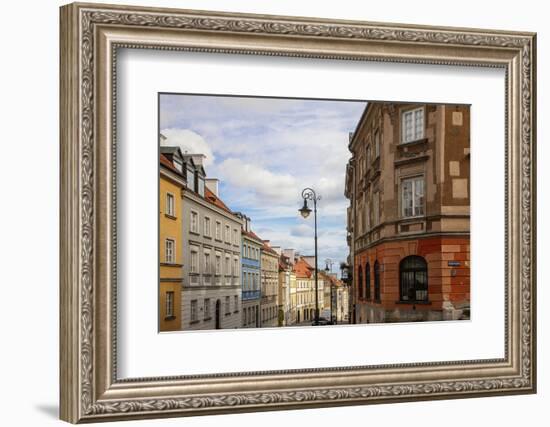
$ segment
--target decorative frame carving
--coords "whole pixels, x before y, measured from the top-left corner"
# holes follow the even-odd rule
[[[61,75],[60,90],[61,180],[60,349],[61,419],[72,422],[96,421],[314,407],[505,394],[534,393],[536,389],[535,234],[535,66],[536,36],[531,33],[431,27],[317,19],[88,4],[73,4],[61,7]],[[315,369],[124,380],[116,378],[116,202],[114,136],[116,132],[116,52],[119,47],[194,51],[412,63],[501,67],[506,70],[506,262],[505,357],[501,359]],[[291,378],[298,387],[287,386]]]

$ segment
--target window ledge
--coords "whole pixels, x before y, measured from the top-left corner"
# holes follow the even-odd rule
[[[177,217],[173,215],[165,213],[164,216],[165,214],[165,218],[166,217],[173,220],[177,220]]]
[[[202,320],[207,321],[208,321],[212,319],[212,317],[207,317]]]
[[[405,305],[432,305],[432,302],[428,300],[429,301],[407,301],[399,300],[395,302],[396,304]]]
[[[176,318],[176,316],[172,315],[168,316],[165,316],[164,319],[166,321],[175,320]]]
[[[194,321],[190,321],[190,323],[191,325],[195,324],[200,323],[200,320],[192,320]]]
[[[405,142],[401,141],[400,142],[398,145],[400,147],[407,146],[424,143],[428,141],[428,139],[427,137],[423,137],[418,139]]]

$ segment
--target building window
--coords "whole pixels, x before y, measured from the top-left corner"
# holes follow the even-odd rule
[[[202,197],[204,197],[205,189],[205,182],[203,177],[202,176],[198,176],[198,194]]]
[[[215,236],[216,240],[221,240],[221,222],[217,221],[216,220]]]
[[[365,275],[366,295],[366,299],[371,299],[371,293],[370,274],[370,265],[367,261],[367,263],[365,267]]]
[[[195,172],[193,168],[192,167],[188,167],[187,170],[187,188],[193,190],[191,191],[195,191]]]
[[[221,262],[221,254],[216,254],[216,258],[215,273],[216,275],[220,275],[221,273],[221,267],[222,269]]]
[[[414,303],[415,302],[423,302],[428,301],[428,283],[427,264],[424,258],[419,256],[408,256],[401,261],[399,266],[400,272],[400,297],[402,301]]]
[[[190,314],[191,322],[196,322],[198,319],[198,304],[197,300],[193,300],[191,301],[190,310]]]
[[[406,143],[418,140],[424,137],[424,108],[417,108],[417,109],[406,111],[402,113],[402,143]]]
[[[172,239],[166,239],[165,242],[165,263],[167,263],[171,264],[175,263],[175,241]]]
[[[170,216],[175,217],[175,202],[174,195],[170,193],[166,193],[166,214]]]
[[[358,277],[358,296],[361,300],[364,296],[363,290],[363,274],[361,266],[359,266]]]
[[[380,200],[380,192],[376,192],[373,196],[373,203],[372,207],[373,213],[373,226],[377,226],[379,224],[380,218],[380,212],[379,208]]]
[[[165,301],[165,317],[168,318],[173,318],[174,316],[174,292],[172,291],[168,291],[166,292]]]
[[[190,215],[190,231],[194,233],[198,233],[198,213],[193,211],[191,211]]]
[[[209,217],[204,217],[204,235],[208,237],[211,237],[211,222]]]
[[[226,255],[225,260],[225,273],[227,276],[231,275],[231,269],[230,256],[228,255]]]
[[[374,134],[374,159],[377,159],[380,155],[380,134],[379,130],[376,130]]]
[[[234,298],[234,311],[237,312],[239,311],[238,299],[238,295],[235,295]]]
[[[374,299],[376,302],[380,302],[381,298],[380,291],[380,267],[378,261],[375,261],[374,268]]]
[[[371,229],[371,213],[370,204],[367,197],[368,197],[365,193],[365,198],[367,199],[365,203],[365,210],[364,214],[365,216],[364,221],[365,227],[364,231],[367,231]]]
[[[234,258],[233,269],[233,276],[237,277],[239,273],[239,265],[238,258]]]
[[[204,320],[207,320],[211,318],[210,307],[211,306],[209,297],[204,300]]]
[[[231,226],[227,225],[225,227],[225,241],[226,243],[230,243],[230,227]]]
[[[192,246],[191,251],[191,259],[190,272],[193,273],[198,273],[198,261],[199,263],[198,256],[198,248],[193,248]]]
[[[204,254],[204,272],[205,274],[209,274],[211,273],[211,269],[210,262],[211,264],[210,257],[210,253],[205,251]]]
[[[424,176],[412,178],[402,180],[402,196],[401,200],[402,206],[402,213],[403,217],[411,217],[424,215]]]
[[[370,169],[369,168],[369,166],[372,160],[371,155],[371,147],[369,143],[366,148],[366,166],[367,164],[366,170]]]
[[[227,296],[225,298],[225,314],[230,314],[230,298],[231,297]]]
[[[234,245],[238,245],[239,243],[238,235],[238,231],[237,229],[233,229],[233,243]]]

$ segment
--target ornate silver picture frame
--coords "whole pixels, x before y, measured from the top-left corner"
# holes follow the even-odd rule
[[[304,408],[527,393],[536,392],[536,185],[535,181],[536,129],[536,34],[530,33],[314,19],[76,3],[61,7],[60,122],[61,147],[60,262],[60,418],[71,423]],[[333,367],[147,378],[119,378],[117,366],[117,302],[116,115],[117,51],[125,48],[326,59],[501,68],[505,73],[505,177],[505,237],[504,326],[504,358],[477,360]]]

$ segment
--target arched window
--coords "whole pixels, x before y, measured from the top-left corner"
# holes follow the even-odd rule
[[[371,299],[371,294],[370,275],[370,265],[367,261],[367,263],[365,267],[365,272],[366,292],[366,299]]]
[[[428,301],[428,285],[427,264],[424,258],[419,256],[409,256],[400,261],[400,297],[402,301],[413,302],[419,302]]]
[[[378,261],[375,261],[374,268],[374,300],[378,302],[381,300],[380,289],[380,267]]]
[[[361,266],[359,266],[358,277],[358,296],[361,300],[364,297],[363,292],[363,275]]]

